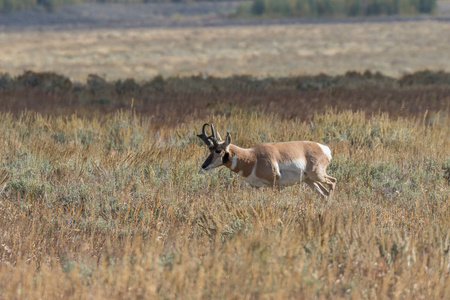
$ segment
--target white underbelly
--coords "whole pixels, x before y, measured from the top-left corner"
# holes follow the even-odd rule
[[[303,159],[299,159],[294,161],[276,164],[275,165],[276,172],[279,177],[277,184],[284,186],[294,185],[295,184],[303,181],[306,167],[306,163]],[[257,177],[255,173],[256,169],[256,163],[254,167],[249,176],[243,178],[246,182],[253,186],[260,187],[269,187],[273,186],[274,182],[270,182],[267,180]],[[239,173],[241,176],[242,174],[240,171]]]
[[[285,186],[292,185],[303,181],[306,167],[306,162],[300,158],[299,160],[288,162],[278,164],[279,175],[280,177],[278,183]]]
[[[268,187],[272,185],[266,180],[260,178],[256,176],[254,171],[247,177],[243,177],[244,180],[248,183],[253,186],[260,187]]]

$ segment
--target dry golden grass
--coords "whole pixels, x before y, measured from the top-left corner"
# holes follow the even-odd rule
[[[349,70],[363,71],[368,69],[392,76],[398,76],[405,72],[427,69],[450,71],[450,24],[445,22],[429,21],[411,22],[360,23],[350,24],[318,24],[259,26],[239,26],[201,28],[143,29],[100,29],[53,31],[28,30],[21,32],[7,31],[0,33],[0,72],[7,72],[17,76],[25,70],[52,71],[66,75],[75,80],[86,81],[86,74],[93,73],[105,76],[108,80],[129,77],[145,81],[159,74],[165,76],[183,76],[202,73],[218,76],[226,76],[238,74],[248,74],[260,77],[326,73],[331,74],[342,74]]]
[[[228,117],[191,118],[184,123],[161,128],[152,124],[152,119],[123,111],[89,120],[75,116],[51,117],[31,112],[16,116],[3,113],[0,118],[0,139],[3,143],[0,160],[0,298],[11,299],[89,298],[130,299],[142,298],[225,299],[303,299],[349,298],[358,299],[390,298],[395,299],[444,299],[450,295],[450,210],[449,206],[450,146],[450,118],[444,114],[437,114],[432,122],[424,122],[425,118],[409,119],[349,112],[336,113],[331,111],[316,115],[313,122],[303,123],[297,119],[286,120],[274,115],[233,109]],[[251,188],[227,170],[200,172],[199,167],[207,152],[196,136],[204,120],[212,121],[220,131],[230,131],[237,145],[248,146],[258,142],[306,139],[328,144],[334,154],[328,173],[338,178],[338,188],[334,199],[326,203],[302,185],[278,191]]]

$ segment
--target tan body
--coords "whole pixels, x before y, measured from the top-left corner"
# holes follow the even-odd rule
[[[300,182],[304,182],[320,194],[325,197],[331,196],[336,184],[336,179],[326,174],[326,170],[331,160],[331,150],[326,146],[315,142],[305,141],[298,141],[274,143],[263,143],[247,149],[231,144],[231,137],[228,132],[226,141],[220,141],[216,139],[213,144],[207,144],[211,151],[210,155],[202,166],[203,169],[208,170],[218,167],[225,166],[239,175],[252,186],[263,187],[277,187],[293,185]],[[217,138],[213,130],[213,134],[210,138]],[[204,137],[204,125],[202,135],[199,135],[200,138]]]
[[[264,143],[248,149],[244,149],[231,144],[229,146],[229,158],[224,165],[234,172],[242,176],[250,185],[259,187],[282,186],[287,186],[295,184],[302,181],[306,183],[312,188],[324,196],[328,196],[335,186],[336,179],[327,175],[326,170],[331,158],[324,153],[324,146],[314,142],[304,141],[297,141],[293,142],[271,143]],[[328,191],[324,188],[324,184],[328,186],[330,191]]]

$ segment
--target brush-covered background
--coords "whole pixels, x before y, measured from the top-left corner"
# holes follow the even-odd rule
[[[0,263],[0,298],[5,299],[382,299],[447,299],[450,295],[450,41],[447,2],[438,2],[433,15],[400,15],[358,19],[280,19],[280,12],[270,10],[272,1],[136,4],[75,4],[41,8],[47,1],[18,2],[0,17]],[[339,180],[334,198],[326,202],[303,184],[278,190],[252,188],[227,168],[205,172],[199,167],[209,152],[197,136],[204,122],[212,122],[223,135],[229,131],[235,144],[245,147],[268,141],[311,140],[329,145],[334,156],[327,173]],[[267,5],[261,15],[252,16],[256,5]]]

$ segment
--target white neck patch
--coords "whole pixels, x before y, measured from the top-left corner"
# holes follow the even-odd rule
[[[236,168],[237,164],[237,157],[235,156],[233,156],[231,160],[232,160],[231,170],[234,170]]]

